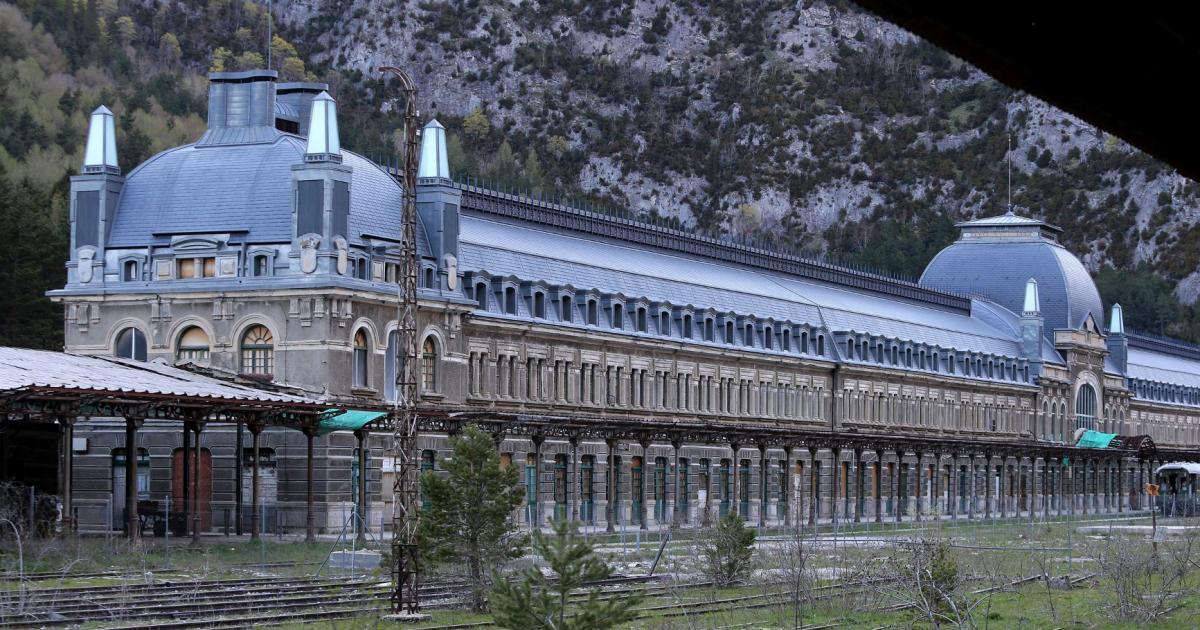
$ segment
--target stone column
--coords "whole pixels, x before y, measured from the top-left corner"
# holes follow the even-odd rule
[[[314,449],[315,427],[307,427],[304,431],[307,443],[306,448],[306,531],[305,542],[315,542],[315,522],[314,469]]]
[[[767,456],[767,444],[759,442],[758,446],[760,454],[759,495],[759,527],[766,527],[766,514],[769,502],[768,497],[769,497],[768,482],[769,462]]]
[[[819,467],[817,464],[817,447],[811,446],[808,448],[810,456],[810,465],[809,502],[810,506],[809,519],[809,524],[815,526],[817,521],[818,505],[818,490],[820,481],[819,476]]]
[[[730,443],[731,455],[731,487],[732,495],[730,499],[731,504],[730,509],[731,512],[745,518],[745,515],[740,515],[740,462],[739,457],[740,443],[734,441]]]
[[[535,435],[530,438],[534,446],[534,484],[531,529],[539,529],[541,526],[541,510],[540,493],[542,470],[542,445],[545,438],[541,435]]]
[[[854,495],[855,499],[854,522],[859,524],[862,520],[863,505],[863,476],[861,462],[863,448],[859,447],[855,447],[853,451],[854,454],[852,464],[854,472]]]
[[[142,420],[126,416],[125,440],[125,534],[128,539],[135,540],[140,536],[140,527],[137,508],[137,463],[136,432]]]
[[[686,518],[686,514],[681,514],[682,501],[680,479],[681,474],[687,474],[687,471],[680,471],[680,456],[681,442],[678,440],[672,440],[671,444],[673,448],[674,468],[674,481],[673,485],[674,503],[674,507],[672,515],[672,527],[676,528],[680,527]]]
[[[566,473],[568,476],[566,488],[568,494],[567,498],[569,506],[569,519],[573,524],[578,522],[579,495],[580,495],[579,485],[578,464],[578,438],[574,436],[569,438],[569,454],[570,460]]]
[[[262,525],[260,521],[261,508],[260,481],[260,463],[259,438],[263,427],[259,424],[251,423],[246,426],[251,433],[252,443],[252,468],[251,509],[251,540],[258,540],[260,536]]]
[[[619,499],[616,495],[617,481],[619,473],[616,469],[615,460],[615,453],[618,442],[613,438],[606,438],[606,482],[605,492],[606,498],[605,514],[606,522],[606,532],[615,532],[615,516],[617,512]]]
[[[357,490],[358,498],[356,509],[356,519],[357,542],[363,545],[366,541],[367,519],[366,511],[367,507],[368,483],[367,484],[369,459],[367,451],[369,434],[364,428],[354,432],[358,442],[358,486]]]
[[[882,502],[883,498],[883,489],[882,485],[883,477],[883,464],[884,450],[877,448],[875,451],[876,456],[875,467],[875,478],[874,482],[875,496],[875,511],[874,518],[875,522],[881,524],[883,516]]]
[[[783,485],[782,492],[787,501],[783,516],[783,522],[785,527],[790,527],[793,521],[792,513],[795,508],[794,484],[792,474],[793,469],[792,456],[792,446],[784,446],[785,460],[784,458]]]
[[[201,423],[193,423],[193,429],[195,433],[193,461],[192,490],[192,500],[193,504],[192,513],[192,544],[200,545],[201,521],[199,490],[202,465],[201,458],[202,453],[200,439],[202,427]]]
[[[896,463],[893,483],[888,485],[894,485],[895,489],[893,497],[893,501],[894,519],[896,523],[901,523],[903,518],[901,500],[902,496],[901,483],[902,470],[903,466],[903,451],[896,451]],[[907,478],[905,482],[907,485]]]

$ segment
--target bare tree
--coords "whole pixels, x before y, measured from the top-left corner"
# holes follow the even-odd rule
[[[1097,545],[1094,553],[1103,581],[1111,590],[1113,597],[1113,613],[1122,620],[1144,622],[1155,620],[1174,610],[1184,598],[1196,592],[1195,577],[1191,574],[1197,565],[1197,536],[1189,535],[1177,540],[1156,544],[1127,538],[1109,537]]]

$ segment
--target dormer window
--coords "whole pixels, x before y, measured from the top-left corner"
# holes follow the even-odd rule
[[[587,302],[587,324],[595,326],[598,325],[598,302],[594,299],[589,299]]]
[[[806,355],[809,351],[809,339],[807,331],[802,331],[800,337],[800,351]]]
[[[505,298],[505,313],[512,315],[517,315],[517,298],[516,289],[513,287],[506,287],[504,292]]]
[[[744,332],[743,341],[746,347],[754,347],[754,333],[752,324],[746,324],[744,328]]]
[[[763,328],[763,345],[765,349],[773,349],[773,329],[769,326]]]
[[[638,307],[636,313],[636,326],[638,332],[647,332],[647,312],[645,307]]]
[[[253,257],[252,264],[252,272],[253,276],[265,276],[269,275],[269,257],[266,255],[257,255]]]
[[[682,334],[684,338],[689,339],[693,338],[693,319],[691,314],[685,314],[682,319]]]
[[[713,342],[715,337],[715,320],[711,317],[706,317],[704,324],[704,340],[708,342]]]
[[[136,260],[126,260],[123,265],[123,281],[135,281],[140,280],[140,274],[139,265]]]
[[[564,322],[573,322],[573,315],[572,310],[573,308],[571,296],[563,296],[561,299],[561,320]]]
[[[734,325],[732,321],[726,321],[724,328],[724,342],[731,345],[735,343],[734,336]]]
[[[825,355],[824,335],[817,335],[817,354],[821,356]]]
[[[671,333],[670,327],[671,317],[669,312],[664,311],[660,312],[659,323],[659,334],[665,336],[669,336]]]
[[[611,326],[615,329],[624,329],[623,320],[623,305],[619,303],[615,303],[612,308]]]
[[[431,289],[435,288],[435,272],[433,268],[426,268],[424,271],[424,287]]]
[[[545,319],[546,315],[545,296],[543,292],[538,291],[533,294],[533,314],[535,318]]]
[[[488,307],[487,302],[487,283],[480,282],[475,284],[474,295],[480,310],[487,310]]]
[[[357,260],[357,266],[355,270],[355,277],[361,280],[367,280],[369,272],[369,264],[367,259],[363,258]]]

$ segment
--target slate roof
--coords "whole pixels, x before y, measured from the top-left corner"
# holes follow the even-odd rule
[[[1128,354],[1126,376],[1135,379],[1200,388],[1200,361],[1134,347],[1129,347]]]
[[[215,379],[163,364],[108,357],[88,356],[22,348],[0,347],[0,393],[33,388],[109,393],[164,395],[218,400],[281,403],[315,404],[319,401],[291,395],[266,391]]]
[[[569,284],[577,290],[593,289],[693,307],[822,326],[834,331],[855,331],[949,348],[1015,357],[1020,356],[1017,337],[1013,332],[1015,317],[993,308],[984,315],[970,315],[860,291],[711,260],[577,236],[538,226],[524,225],[464,214],[461,221],[461,268],[468,271],[485,271],[493,276],[513,275],[524,280],[541,280],[551,284]]]
[[[162,152],[135,168],[126,179],[110,234],[109,247],[141,247],[166,241],[166,234],[244,232],[245,243],[285,243],[292,239],[292,165],[302,164],[306,141],[300,136],[279,133],[273,142],[205,147],[186,145]],[[402,200],[402,187],[380,167],[355,153],[343,150],[344,164],[353,168],[351,186],[350,243],[362,245],[362,233],[398,240],[402,237],[399,216]],[[424,243],[423,229],[417,239]]]
[[[984,227],[1043,226],[1055,231],[1060,231],[1062,229],[1038,219],[1022,216],[1012,213],[1006,213],[1006,214],[972,220],[956,223],[956,227],[967,227],[969,228]]]
[[[1056,329],[1077,329],[1089,313],[1099,322],[1104,322],[1101,299],[1091,276],[1078,259],[1061,245],[1042,238],[1032,238],[1027,240],[1001,240],[957,241],[941,251],[929,264],[920,279],[921,285],[987,297],[1017,314],[1023,309],[1025,283],[1031,277],[1037,279],[1041,306],[1047,337]]]

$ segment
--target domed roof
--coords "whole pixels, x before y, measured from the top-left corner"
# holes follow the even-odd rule
[[[110,247],[143,247],[174,235],[192,233],[236,233],[248,243],[286,243],[292,239],[293,191],[292,166],[304,164],[305,140],[301,137],[279,132],[272,142],[202,146],[193,143],[162,152],[140,165],[127,176],[109,238]],[[398,183],[377,165],[359,155],[343,150],[343,164],[352,168],[349,226],[349,242],[361,245],[363,233],[399,240],[402,190]]]
[[[922,274],[919,283],[924,286],[983,296],[1018,314],[1023,310],[1025,284],[1030,277],[1037,280],[1042,315],[1048,332],[1055,329],[1077,329],[1089,314],[1098,322],[1104,321],[1102,303],[1094,281],[1079,259],[1057,242],[1056,235],[1060,230],[1041,221],[1009,214],[958,224],[962,231],[960,239],[937,254]]]

